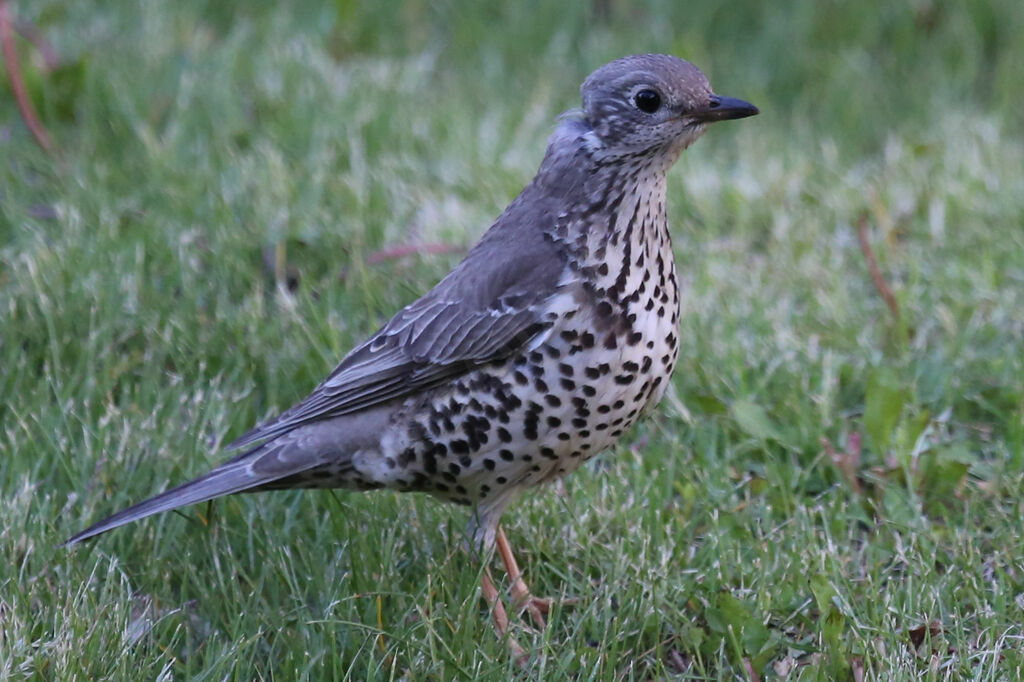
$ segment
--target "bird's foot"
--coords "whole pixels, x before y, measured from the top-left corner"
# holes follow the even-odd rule
[[[545,598],[534,596],[525,582],[511,549],[503,529],[499,526],[496,532],[496,548],[506,569],[510,582],[511,603],[519,614],[528,613],[535,626],[542,631],[546,628],[545,618],[549,613],[556,600],[552,598]],[[559,603],[569,605],[577,603],[577,599],[561,599]]]
[[[526,652],[509,632],[509,626],[510,622],[505,607],[493,582],[489,568],[485,568],[484,572],[481,578],[481,591],[492,611],[495,628],[500,638],[506,640],[510,651],[519,665],[525,666],[529,658]]]
[[[563,606],[571,606],[580,602],[579,598],[566,598],[538,597],[528,592],[526,594],[513,597],[513,607],[521,614],[528,612],[535,625],[541,629],[545,628],[544,620],[549,614],[554,604],[559,604]]]
[[[495,534],[496,547],[509,579],[509,600],[513,612],[520,617],[527,613],[536,629],[542,631],[546,628],[546,618],[556,600],[534,596],[522,576],[503,529],[499,526]],[[499,637],[506,641],[511,652],[521,666],[529,661],[529,655],[509,632],[510,618],[489,570],[486,566],[481,579],[481,588],[483,596],[491,608],[495,627]],[[577,603],[578,599],[559,599],[558,603],[568,605]]]

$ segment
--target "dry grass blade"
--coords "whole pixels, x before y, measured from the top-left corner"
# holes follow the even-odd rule
[[[858,219],[857,232],[860,247],[867,263],[872,280],[877,290],[884,300],[895,320],[901,320],[899,307],[891,289],[882,275],[871,245],[868,233],[868,219],[866,214],[862,213]]]

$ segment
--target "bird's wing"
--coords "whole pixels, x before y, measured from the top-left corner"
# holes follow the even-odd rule
[[[491,256],[503,247],[485,240],[451,273],[424,297],[406,307],[366,342],[352,350],[312,394],[276,418],[251,430],[228,446],[232,449],[278,437],[303,424],[355,412],[443,383],[480,365],[506,357],[543,339],[553,324],[544,314],[552,299],[565,287],[559,283],[564,264],[550,247],[528,249],[499,261]]]

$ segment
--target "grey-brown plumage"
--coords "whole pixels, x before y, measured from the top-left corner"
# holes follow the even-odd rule
[[[755,115],[758,109],[745,102],[713,95],[704,74],[687,62],[664,54],[621,58],[595,71],[582,85],[583,109],[562,118],[536,176],[458,266],[427,294],[402,310],[374,336],[353,350],[311,395],[275,419],[255,428],[230,446],[249,449],[204,476],[111,516],[67,540],[71,544],[155,513],[233,493],[280,488],[331,487],[364,490],[382,488],[425,492],[475,508],[476,537],[486,544],[492,541],[500,514],[524,489],[567,474],[612,444],[663,396],[678,355],[679,291],[665,209],[665,175],[683,149],[699,138],[709,122]]]

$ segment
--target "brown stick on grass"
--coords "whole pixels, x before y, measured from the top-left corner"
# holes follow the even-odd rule
[[[868,233],[868,219],[866,213],[861,213],[858,219],[857,231],[860,248],[866,260],[873,283],[887,305],[894,318],[899,321],[901,317],[898,304],[890,288],[884,279],[880,270],[871,246]]]
[[[53,154],[54,148],[51,139],[44,127],[39,121],[31,101],[27,94],[21,74],[21,70],[14,39],[7,0],[0,0],[0,46],[3,54],[5,67],[19,112],[26,126],[39,146],[49,153]]]
[[[427,244],[406,244],[391,247],[369,254],[366,259],[367,264],[373,265],[415,254],[424,254],[437,255],[462,252],[466,250],[466,246],[438,243],[431,243]]]

